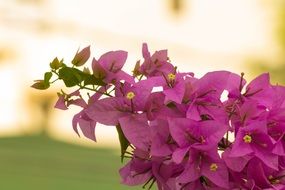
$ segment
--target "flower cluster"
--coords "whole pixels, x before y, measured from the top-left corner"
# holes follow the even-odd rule
[[[51,72],[45,73],[44,80],[39,80],[32,86],[39,89],[47,89],[50,84],[59,79],[63,81],[67,87],[77,86],[78,89],[70,94],[60,91],[56,107],[62,109],[67,109],[69,105],[82,106],[82,111],[75,115],[72,122],[74,131],[79,134],[78,128],[80,128],[84,136],[95,141],[95,129],[96,123],[112,126],[116,126],[121,146],[121,156],[128,161],[124,167],[119,170],[123,183],[130,186],[141,185],[149,190],[155,183],[160,190],[201,190],[205,189],[222,190],[232,190],[249,189],[253,190],[276,189],[285,190],[285,87],[270,84],[269,73],[262,74],[247,84],[243,76],[227,71],[218,71],[210,72],[199,78],[195,77],[193,73],[180,71],[170,63],[166,50],[156,51],[153,55],[149,51],[147,45],[143,44],[142,52],[143,60],[137,62],[131,75],[121,70],[127,58],[127,51],[112,51],[104,54],[98,59],[92,58],[92,71],[85,67],[82,71],[76,68],[84,64],[90,56],[90,47],[85,48],[76,54],[72,62],[73,66],[69,67],[56,58],[51,64]],[[83,89],[88,91],[88,100],[81,95]],[[50,82],[52,75],[57,77],[54,81]]]

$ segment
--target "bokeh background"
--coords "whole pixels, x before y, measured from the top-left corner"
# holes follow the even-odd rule
[[[141,58],[141,46],[143,42],[147,42],[151,50],[168,49],[171,61],[181,70],[194,71],[199,77],[209,71],[218,70],[228,70],[238,73],[244,72],[247,79],[251,79],[263,72],[270,72],[273,83],[285,84],[285,0],[241,0],[237,1],[229,0],[146,0],[142,1],[132,0],[0,0],[0,159],[0,189],[10,190],[19,189],[25,190],[44,189],[48,190],[53,189],[98,189],[102,190],[121,189],[141,189],[123,187],[119,182],[118,168],[122,166],[120,162],[117,135],[114,128],[105,126],[98,126],[96,130],[98,143],[91,142],[83,138],[78,138],[71,128],[72,115],[80,110],[73,108],[65,112],[53,109],[57,97],[56,93],[62,87],[60,83],[47,91],[38,91],[30,88],[33,80],[41,78],[44,72],[48,70],[49,63],[55,57],[64,58],[67,62],[71,60],[77,49],[91,44],[92,55],[98,58],[103,52],[121,49],[128,51],[129,55],[125,69],[129,72],[137,60]]]

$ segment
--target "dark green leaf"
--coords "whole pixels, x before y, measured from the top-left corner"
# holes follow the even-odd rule
[[[44,82],[45,84],[49,84],[49,82],[52,76],[52,72],[46,72],[44,75]]]
[[[85,87],[87,85],[93,85],[104,86],[107,84],[105,83],[104,83],[102,79],[99,79],[97,78],[93,75],[86,75],[85,80],[84,78],[84,83]]]
[[[50,64],[50,66],[51,68],[56,70],[63,66],[63,58],[60,62],[57,57],[55,58],[54,59]]]
[[[65,67],[64,67],[59,70],[59,78],[63,80],[67,88],[68,87],[72,87],[78,84],[83,81],[86,75],[86,74],[79,70],[75,68]]]
[[[44,90],[49,88],[50,84],[49,83],[45,83],[45,81],[43,80],[39,80],[35,81],[35,83],[30,87],[40,90]]]
[[[84,67],[83,70],[83,72],[87,74],[91,74],[91,73],[88,67]]]
[[[123,162],[124,156],[127,149],[130,144],[126,137],[125,136],[119,124],[116,127],[117,130],[120,143],[121,151],[121,162]]]

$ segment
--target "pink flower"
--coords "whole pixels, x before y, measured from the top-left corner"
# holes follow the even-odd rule
[[[230,155],[232,157],[239,157],[252,154],[264,162],[267,166],[277,170],[278,168],[278,156],[272,153],[272,150],[274,146],[274,141],[268,136],[267,131],[267,126],[265,122],[263,121],[257,121],[253,123],[252,123],[247,126],[240,128],[237,134],[235,142],[234,141]]]
[[[144,43],[142,48],[142,52],[144,60],[144,61],[140,68],[140,73],[141,73],[147,77],[160,76],[161,76],[161,73],[165,73],[163,74],[167,75],[170,73],[174,73],[175,71],[175,69],[173,65],[168,62],[168,59],[167,50],[163,50],[157,51],[152,55],[150,53],[148,49],[148,47],[146,43]]]
[[[93,57],[92,66],[93,72],[95,77],[100,78],[101,78],[107,83],[112,83],[116,81],[124,80],[130,83],[133,83],[134,81],[133,77],[121,70],[126,61],[127,57],[127,52],[123,51],[112,51],[104,54],[98,59],[98,61],[94,58]]]
[[[96,141],[95,128],[97,123],[117,127],[120,141],[122,158],[129,159],[125,166],[120,169],[122,183],[131,186],[140,185],[149,189],[155,184],[159,190],[244,190],[248,189],[255,190],[285,189],[285,86],[270,84],[269,73],[260,75],[246,85],[244,74],[238,75],[228,71],[216,71],[207,73],[200,78],[196,77],[190,72],[179,72],[176,67],[171,64],[166,50],[155,51],[152,55],[149,51],[147,44],[143,44],[142,50],[143,58],[143,63],[137,62],[132,76],[122,70],[127,58],[127,51],[111,51],[104,54],[97,60],[93,58],[92,65],[93,75],[76,70],[70,79],[69,83],[78,85],[79,89],[70,94],[61,92],[55,107],[65,110],[71,105],[79,106],[83,109],[74,116],[72,123],[74,131],[79,135],[78,127],[86,138]],[[88,47],[77,53],[72,63],[76,66],[81,66],[87,61],[90,55],[90,49]],[[48,72],[45,82],[50,85],[49,80],[54,72],[61,69],[53,67],[52,72]],[[86,102],[81,95],[83,88],[88,90],[88,99]],[[90,77],[99,83],[85,82]],[[66,75],[66,80],[70,78]]]

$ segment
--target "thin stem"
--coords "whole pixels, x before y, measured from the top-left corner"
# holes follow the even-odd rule
[[[148,189],[149,190],[151,189],[156,180],[154,179],[153,179]]]
[[[228,147],[228,143],[229,133],[227,130],[226,135],[226,141],[225,146]]]
[[[153,181],[153,177],[152,175],[142,187],[143,189],[149,184],[152,179]]]
[[[135,150],[135,148],[132,144],[128,145],[134,150]]]
[[[166,82],[168,87],[172,88],[171,84],[169,83],[167,78],[163,72],[162,75]]]
[[[51,83],[51,84],[57,81],[58,80],[60,79],[58,78],[53,81],[49,83]]]
[[[55,70],[51,70],[51,72],[55,74],[59,77],[59,75]]]
[[[243,87],[243,83],[244,73],[242,72],[241,74],[241,78],[239,88],[240,93],[241,92]]]
[[[79,89],[84,89],[97,92],[98,93],[111,97],[113,97],[113,96],[105,92],[101,92],[95,89],[84,86],[80,84],[78,86],[81,88]]]
[[[112,90],[111,88],[111,91],[108,92],[109,94],[113,92],[115,90],[115,86]]]
[[[139,81],[142,80],[143,74],[141,74],[140,78],[138,78]]]

